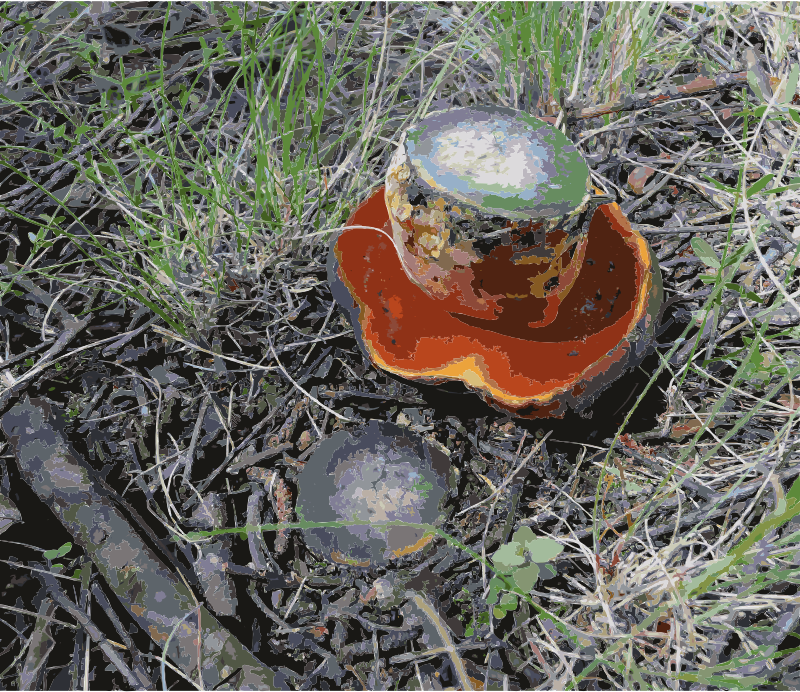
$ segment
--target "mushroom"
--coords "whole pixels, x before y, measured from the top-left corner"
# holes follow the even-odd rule
[[[404,195],[418,208],[432,199],[417,192],[431,167],[405,139],[405,153],[394,158],[386,185],[377,189],[350,217],[347,228],[332,239],[327,271],[335,300],[347,310],[361,348],[376,366],[399,377],[432,383],[457,379],[481,394],[489,403],[522,417],[562,416],[568,406],[579,410],[589,405],[596,394],[644,357],[652,339],[663,292],[657,261],[645,240],[631,226],[616,204],[599,204],[604,198],[577,194],[588,186],[587,167],[580,156],[543,125],[529,131],[528,159],[517,161],[514,167],[545,171],[551,163],[559,175],[544,175],[540,186],[560,184],[565,193],[544,188],[538,198],[530,191],[530,221],[485,219],[497,209],[488,205],[486,190],[505,189],[500,183],[491,188],[479,157],[467,176],[450,175],[440,166],[427,187],[450,185],[448,201],[469,194],[479,220],[470,237],[466,212],[436,226],[441,243],[438,257],[420,250],[418,221],[409,222],[400,203]],[[520,257],[547,256],[548,271],[558,270],[557,279],[525,295],[521,285],[539,286],[526,268],[543,266],[520,261]],[[553,144],[544,154],[547,163],[534,160],[534,141]],[[467,124],[473,111],[484,117],[488,109],[470,109],[466,115],[456,111],[451,121]],[[516,172],[507,188],[518,191],[515,201],[522,198],[523,187]],[[408,164],[408,180],[416,181],[414,190],[397,182],[406,175],[395,171]],[[487,157],[501,182],[506,172],[495,157]],[[578,181],[567,184],[559,160],[573,172]],[[432,133],[446,130],[440,116],[433,116]],[[500,109],[498,118],[510,119],[508,109]],[[460,240],[454,229],[467,229]],[[571,242],[573,251],[558,252]],[[485,230],[487,222],[502,227]],[[424,131],[426,119],[415,127]],[[565,232],[572,240],[557,239]],[[471,187],[460,184],[468,176]]]
[[[341,525],[304,529],[305,544],[320,555],[337,563],[361,568],[380,567],[404,557],[417,558],[431,542],[434,534],[428,528],[442,524],[446,514],[445,503],[457,487],[448,457],[424,438],[395,424],[373,420],[352,432],[340,431],[320,443],[297,478],[297,503],[295,509],[299,522],[336,523]],[[456,674],[463,690],[473,689],[461,658],[457,656],[450,634],[431,598],[430,590],[415,571],[390,570],[384,577],[375,579],[372,587],[360,600],[365,604],[374,599],[378,608],[397,607],[402,614],[404,625],[412,632],[418,624],[439,637],[451,653]],[[433,625],[431,632],[426,620]]]
[[[559,303],[573,286],[583,260],[589,222],[596,207],[610,198],[593,193],[588,166],[575,145],[556,128],[523,112],[505,108],[472,106],[431,115],[405,132],[388,170],[384,194],[394,241],[408,277],[453,313],[500,321],[504,312],[519,300],[525,301],[529,326],[543,326],[555,320]]]
[[[450,494],[451,470],[448,458],[423,438],[392,423],[372,421],[353,432],[340,431],[321,443],[309,459],[297,480],[298,491],[295,512],[301,522],[342,522],[341,526],[307,529],[304,533],[306,545],[317,553],[337,563],[361,567],[383,565],[392,560],[417,553],[430,543],[433,536],[422,527],[402,524],[435,525],[442,519],[442,504]],[[401,525],[381,526],[387,522],[402,522]]]

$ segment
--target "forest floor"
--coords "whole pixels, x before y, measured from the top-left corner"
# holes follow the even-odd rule
[[[5,433],[0,460],[0,686],[6,689],[238,688],[253,665],[286,689],[792,689],[800,685],[800,488],[799,387],[800,376],[798,19],[797,3],[690,4],[604,3],[203,3],[31,2],[0,5],[0,425]],[[330,295],[326,266],[330,238],[383,178],[402,129],[436,109],[494,103],[554,119],[587,157],[595,185],[612,195],[659,259],[666,294],[656,341],[648,357],[578,413],[533,420],[510,418],[461,385],[404,381],[377,370],[360,350],[346,314]],[[423,551],[382,566],[344,566],[311,549],[291,512],[303,466],[327,437],[373,420],[394,422],[447,456],[458,480],[435,539]],[[125,590],[157,554],[168,598],[195,600],[149,633]],[[92,542],[118,542],[78,528],[69,511],[96,504],[117,517],[128,541],[150,546],[115,569]],[[532,586],[502,560],[531,532],[557,549],[539,559]],[[218,658],[206,634],[212,620],[238,654]],[[181,626],[200,634],[194,659],[182,647]],[[283,532],[253,526],[295,522]],[[213,495],[217,514],[198,512]],[[209,568],[205,556],[226,555]]]

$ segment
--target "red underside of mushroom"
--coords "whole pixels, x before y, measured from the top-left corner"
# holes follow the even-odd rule
[[[592,218],[584,262],[574,286],[558,307],[558,317],[547,326],[531,327],[527,300],[509,301],[494,319],[480,319],[449,311],[447,301],[437,300],[409,279],[393,244],[391,227],[381,187],[354,212],[347,226],[368,226],[378,230],[355,228],[340,233],[333,242],[328,271],[335,298],[348,309],[361,345],[375,365],[399,377],[430,382],[461,380],[491,403],[523,417],[562,416],[567,404],[581,409],[593,395],[642,358],[652,334],[662,295],[660,272],[647,243],[631,227],[616,205],[601,206]],[[497,267],[498,279],[502,280],[503,266]]]

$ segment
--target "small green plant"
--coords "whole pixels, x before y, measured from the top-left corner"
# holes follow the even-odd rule
[[[455,616],[465,624],[465,631],[469,637],[474,633],[474,620],[472,611],[473,601],[473,595],[465,586],[453,597],[453,601],[458,607],[460,612]]]
[[[64,569],[64,565],[60,563],[52,563],[53,561],[63,557],[69,553],[72,549],[73,545],[71,542],[67,542],[57,549],[48,550],[43,552],[43,556],[49,561],[51,561],[51,568],[52,572],[60,572]]]
[[[553,539],[537,537],[529,527],[524,526],[515,532],[511,540],[493,554],[492,561],[498,576],[493,577],[488,584],[490,589],[487,602],[495,617],[501,618],[518,607],[518,596],[509,592],[509,587],[516,588],[525,593],[530,592],[539,578],[550,579],[556,575],[555,569],[548,563],[562,552],[563,547]]]
[[[744,366],[742,377],[747,380],[755,387],[761,389],[776,376],[786,376],[790,372],[785,363],[778,359],[770,352],[751,347],[755,340],[744,336],[742,337],[745,347],[739,353],[747,351],[750,355],[744,361]]]
[[[44,550],[44,557],[51,561],[50,570],[54,574],[59,574],[63,576],[69,576],[70,571],[72,571],[71,579],[80,579],[81,575],[81,568],[80,564],[81,558],[80,551],[73,553],[73,557],[67,557],[67,562],[66,566],[58,562],[53,561],[67,556],[72,549],[72,544],[68,540],[64,545],[54,550]]]

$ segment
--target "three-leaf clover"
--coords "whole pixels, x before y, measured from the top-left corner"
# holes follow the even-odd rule
[[[489,582],[490,590],[487,602],[489,606],[494,606],[493,612],[496,617],[503,617],[507,612],[516,609],[518,603],[516,594],[505,593],[496,606],[500,592],[509,590],[506,584],[507,580],[524,593],[530,592],[544,570],[547,579],[555,577],[555,570],[547,563],[563,551],[563,547],[554,539],[537,537],[529,527],[525,526],[519,529],[508,543],[502,546],[493,554],[492,559],[496,572],[507,579],[495,577]]]

